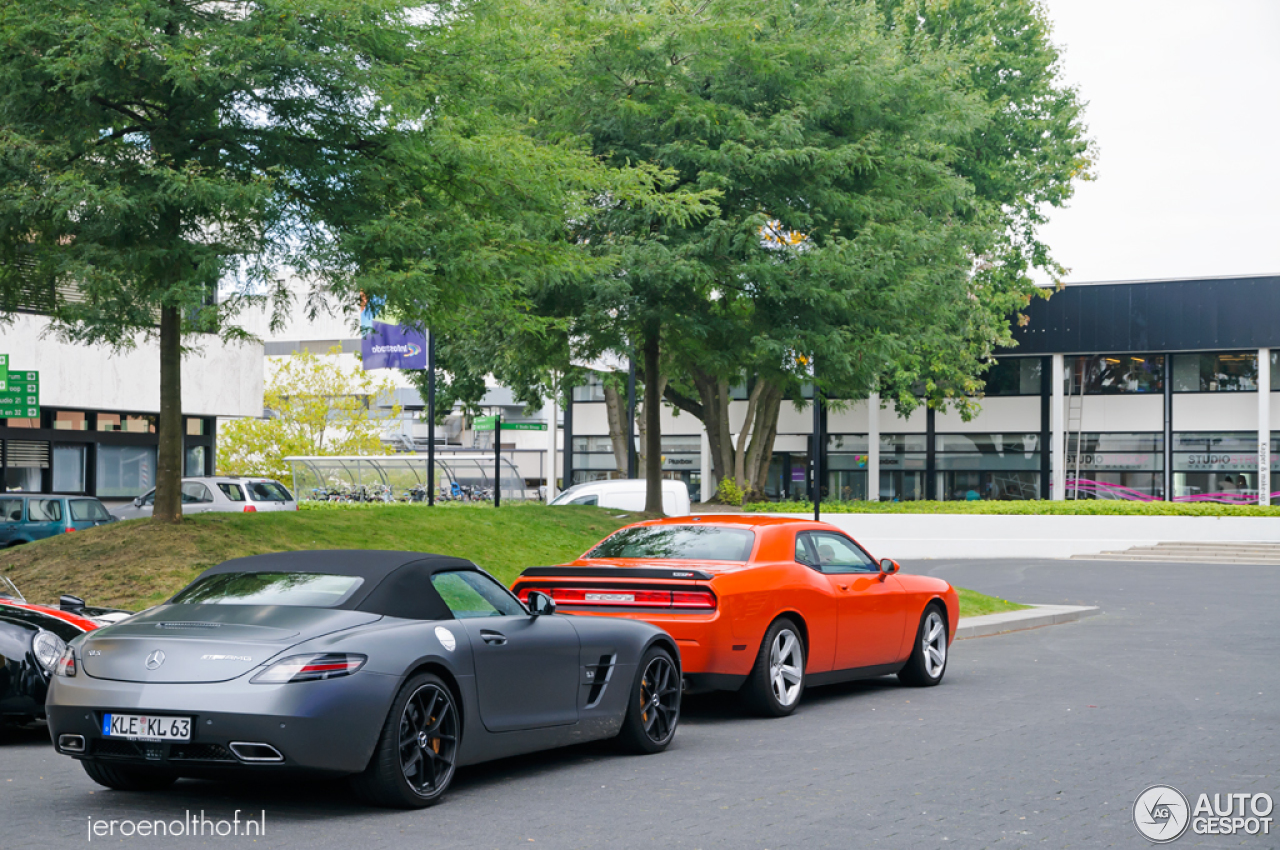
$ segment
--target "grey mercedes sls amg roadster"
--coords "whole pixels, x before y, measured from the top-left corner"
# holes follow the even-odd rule
[[[165,604],[72,640],[56,668],[46,702],[50,735],[58,752],[80,760],[91,779],[112,789],[159,789],[182,777],[213,777],[241,772],[347,776],[354,793],[371,804],[418,808],[438,801],[460,765],[614,736],[634,753],[665,750],[675,733],[679,715],[681,678],[677,646],[667,633],[646,623],[621,619],[556,615],[550,597],[532,595],[527,608],[501,584],[469,561],[440,555],[384,551],[307,551],[239,558],[209,569]]]

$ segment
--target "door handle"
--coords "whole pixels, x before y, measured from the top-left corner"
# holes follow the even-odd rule
[[[843,591],[847,591],[848,589],[848,585],[846,584],[838,584],[838,587]]]
[[[502,646],[507,644],[507,638],[499,632],[488,630],[481,630],[480,634],[483,641],[487,644],[495,646]]]

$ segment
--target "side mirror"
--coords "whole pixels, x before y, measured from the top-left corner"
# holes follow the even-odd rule
[[[879,566],[882,577],[896,573],[900,570],[899,564],[891,559],[886,558],[881,560]]]
[[[143,503],[143,497],[138,497],[133,500],[133,505],[136,507],[142,507]]]
[[[531,591],[528,596],[528,601],[527,606],[530,613],[533,617],[554,614],[556,609],[555,602],[549,595],[539,591]]]
[[[84,599],[71,595],[61,595],[59,601],[59,607],[60,611],[75,612],[85,609],[86,603]]]

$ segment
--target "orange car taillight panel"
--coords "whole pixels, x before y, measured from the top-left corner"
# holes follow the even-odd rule
[[[648,588],[616,587],[523,587],[518,592],[518,597],[527,604],[529,592],[534,589],[549,594],[558,606],[653,608],[693,610],[715,610],[717,603],[715,595],[708,589],[695,588],[686,590],[649,589]]]

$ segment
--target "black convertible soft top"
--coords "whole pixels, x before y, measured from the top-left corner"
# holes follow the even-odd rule
[[[199,581],[208,576],[230,573],[300,572],[355,576],[364,580],[355,593],[336,608],[363,611],[389,616],[421,620],[452,619],[452,614],[432,585],[431,576],[439,571],[480,570],[472,561],[456,557],[427,553],[381,550],[310,550],[267,554],[229,560],[204,571],[195,581]]]

